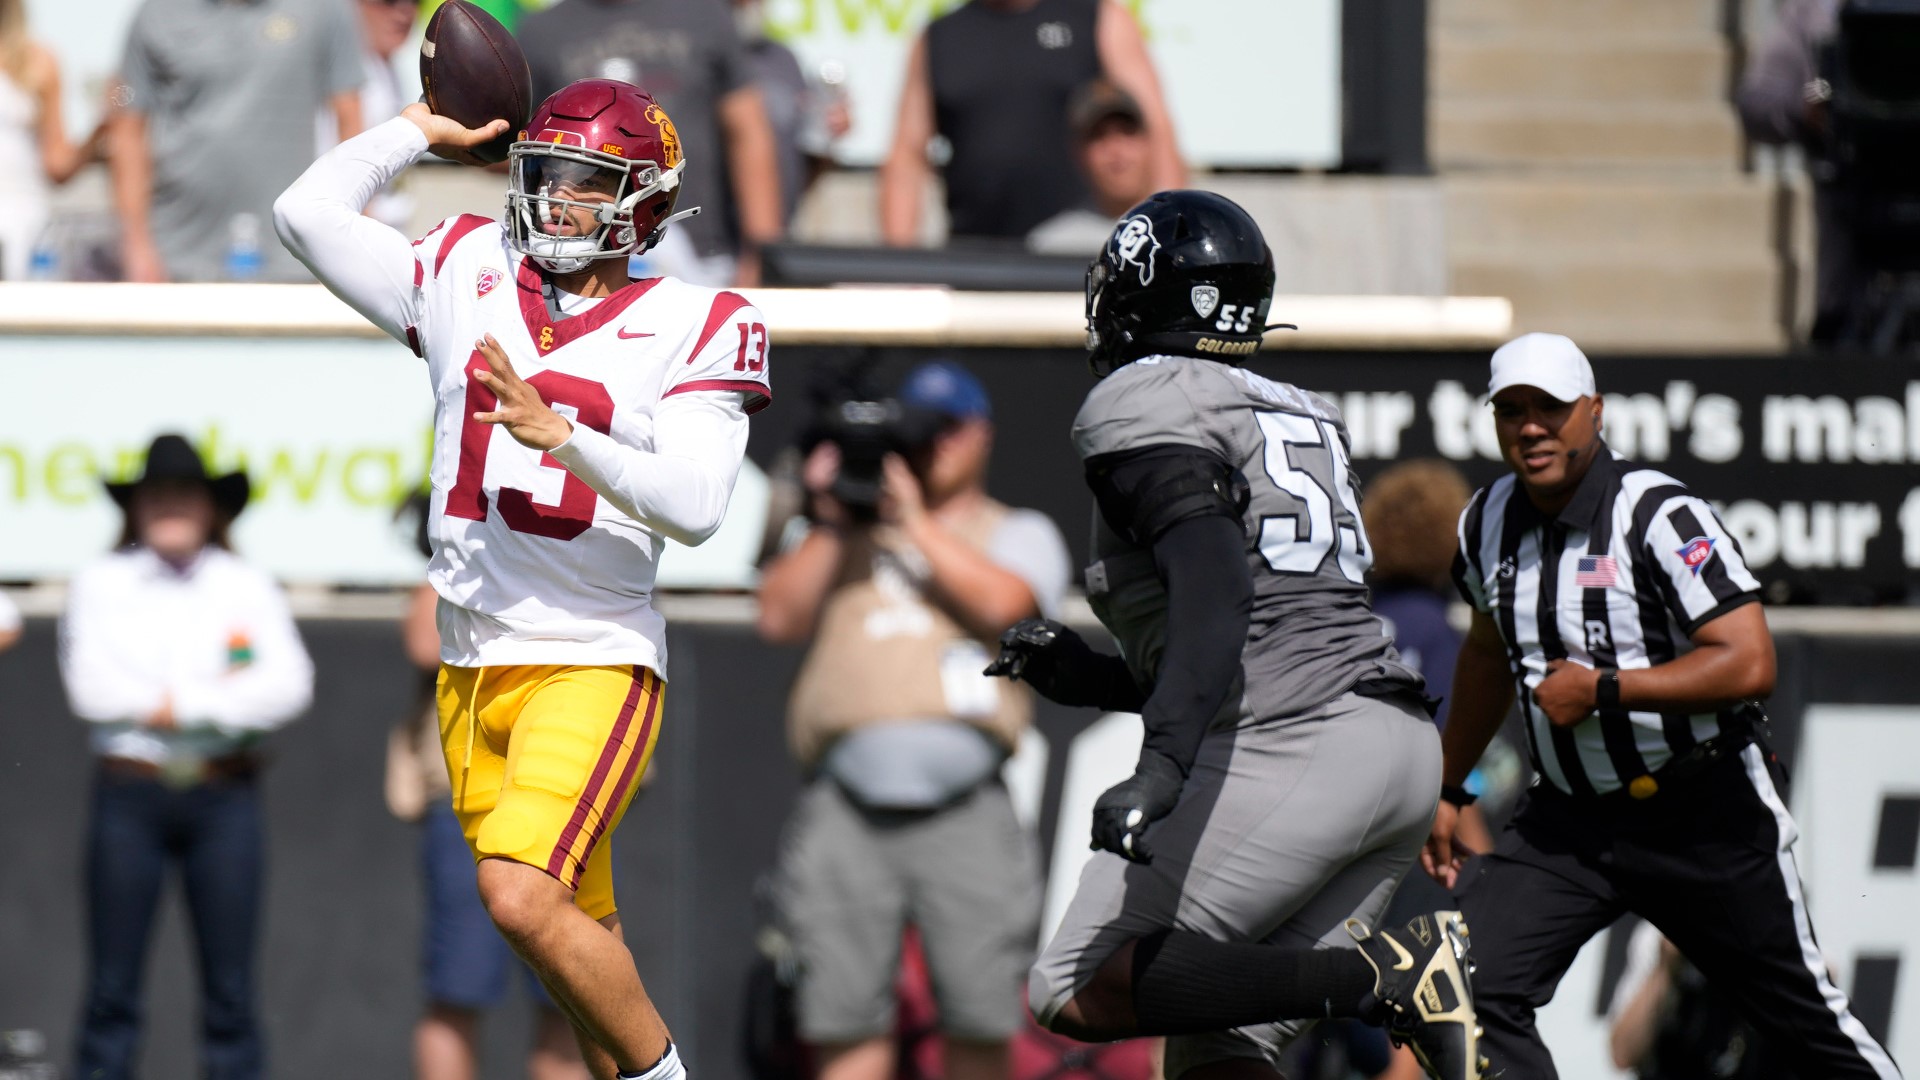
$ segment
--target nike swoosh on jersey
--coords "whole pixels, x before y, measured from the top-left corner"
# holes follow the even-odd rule
[[[634,339],[655,336],[653,332],[635,332],[631,333],[620,327],[616,332],[618,338],[623,339]]]

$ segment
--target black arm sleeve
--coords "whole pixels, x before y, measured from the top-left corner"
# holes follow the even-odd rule
[[[1198,516],[1220,516],[1239,523],[1251,497],[1245,477],[1213,452],[1185,445],[1155,445],[1092,457],[1085,462],[1086,477],[1102,517],[1116,534],[1142,547],[1151,547],[1172,525]]]
[[[1158,752],[1170,758],[1186,775],[1190,770],[1207,727],[1241,683],[1241,664],[1248,631],[1253,590],[1242,527],[1238,519],[1209,513],[1177,522],[1162,533],[1151,549],[1168,596],[1166,640],[1154,687],[1141,710],[1146,731],[1142,752]]]
[[[1086,699],[1076,702],[1060,702],[1094,707],[1106,712],[1140,712],[1144,707],[1147,699],[1135,681],[1124,658],[1112,654],[1092,653],[1087,663],[1088,667],[1083,681],[1086,691]]]

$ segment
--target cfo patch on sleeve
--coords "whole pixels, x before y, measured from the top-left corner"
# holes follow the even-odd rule
[[[1693,576],[1698,576],[1702,567],[1711,555],[1716,538],[1703,536],[1692,539],[1675,551]]]

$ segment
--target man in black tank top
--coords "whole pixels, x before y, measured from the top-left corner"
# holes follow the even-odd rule
[[[1137,99],[1156,150],[1156,184],[1175,187],[1185,182],[1166,109],[1137,24],[1118,0],[973,0],[929,24],[910,56],[894,144],[881,171],[882,232],[889,244],[912,244],[918,236],[920,204],[928,171],[925,146],[937,132],[952,149],[944,171],[952,236],[1020,238],[1041,221],[1087,202],[1085,183],[1073,159],[1067,103],[1077,89],[1103,74]]]

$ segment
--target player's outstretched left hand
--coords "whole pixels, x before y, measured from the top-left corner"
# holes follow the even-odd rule
[[[1080,635],[1062,623],[1044,618],[1029,618],[1016,623],[1000,636],[1000,653],[982,673],[987,676],[1026,681],[1045,697],[1060,704],[1075,705],[1088,704],[1099,698],[1085,676],[1089,665],[1097,656]]]
[[[563,444],[572,436],[572,426],[568,420],[551,409],[537,391],[518,376],[497,340],[490,333],[476,343],[476,349],[485,358],[487,369],[473,371],[472,376],[494,393],[498,400],[494,411],[473,413],[476,422],[504,425],[513,439],[535,450],[548,451]]]
[[[1167,816],[1175,808],[1185,777],[1178,765],[1164,754],[1148,750],[1143,752],[1134,776],[1109,789],[1096,802],[1093,812],[1091,849],[1110,851],[1130,861],[1144,864],[1152,862],[1152,850],[1145,837],[1146,830],[1154,822]]]

